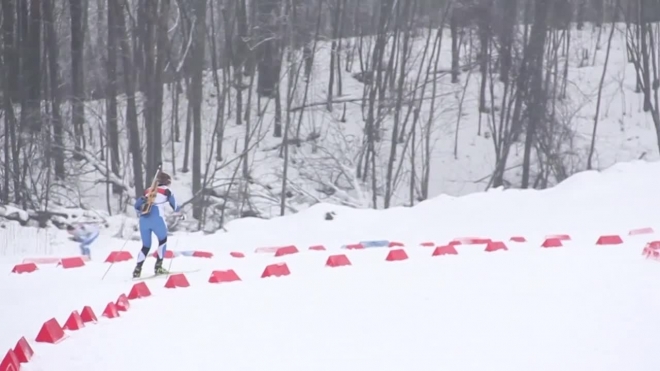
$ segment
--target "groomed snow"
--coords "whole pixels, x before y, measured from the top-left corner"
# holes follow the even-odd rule
[[[409,209],[399,208],[386,211],[355,210],[322,204],[295,215],[266,221],[246,219],[230,222],[227,233],[206,236],[195,234],[173,236],[171,250],[201,250],[214,252],[214,259],[179,257],[168,261],[173,270],[201,269],[187,275],[190,288],[165,289],[163,278],[146,281],[154,296],[132,301],[131,308],[116,319],[99,318],[105,305],[130,289],[132,262],[116,263],[103,281],[102,277],[109,265],[102,262],[109,251],[120,249],[125,242],[104,236],[93,249],[95,261],[71,271],[48,265],[31,274],[8,274],[0,282],[0,350],[3,354],[24,335],[35,350],[35,358],[22,367],[26,370],[232,370],[600,370],[660,370],[660,358],[654,356],[660,337],[660,262],[641,256],[645,243],[660,238],[657,233],[628,237],[630,229],[651,227],[658,231],[660,163],[633,162],[617,165],[601,173],[582,173],[547,191],[496,191],[457,198],[439,197]],[[84,305],[92,306],[101,322],[75,332],[56,345],[33,342],[42,323],[54,316],[62,325],[72,310],[81,310]],[[506,241],[509,251],[484,252],[484,245],[457,245],[458,255],[431,257],[433,248],[419,246],[419,242],[432,241],[440,245],[458,237],[483,237]],[[404,242],[408,261],[385,262],[388,249],[341,250],[342,245],[372,239]],[[211,270],[234,269],[243,281],[219,284],[207,283]],[[289,277],[259,278],[266,265],[286,261],[292,273]],[[254,251],[257,247],[296,245],[301,253],[279,257]],[[564,247],[547,250],[539,247],[546,235],[571,234]],[[329,254],[346,253],[353,266],[330,268],[323,267]],[[623,245],[596,246],[597,237],[616,233],[624,239]],[[71,254],[77,249],[70,241],[62,240],[56,253]],[[19,258],[2,260],[0,267],[8,273]],[[131,240],[124,248],[136,254],[140,243]],[[508,242],[513,235],[527,237],[527,243]],[[308,251],[310,245],[324,244],[328,251]],[[246,258],[230,258],[230,251],[243,251]],[[333,221],[323,220],[328,210],[336,213]],[[150,258],[145,267],[147,273],[154,261]]]

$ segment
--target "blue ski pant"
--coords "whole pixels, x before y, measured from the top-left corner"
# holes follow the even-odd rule
[[[98,236],[97,236],[95,237],[94,237],[90,240],[84,242],[80,244],[81,255],[89,257],[91,258],[91,254],[90,247],[91,245],[95,240]]]
[[[88,238],[74,238],[74,241],[76,241],[80,242],[80,253],[84,256],[91,258],[92,256],[91,252],[89,248],[92,244],[99,236],[99,235],[98,231],[92,235],[87,237]]]
[[[159,260],[164,258],[167,245],[167,237],[168,231],[166,223],[164,219],[158,215],[154,215],[152,216],[147,216],[139,218],[139,230],[143,246],[138,256],[137,262],[139,263],[144,261],[148,254],[152,244],[152,234],[154,234],[158,240],[158,248],[157,252]]]
[[[81,255],[89,257],[91,257],[90,244],[81,244],[80,247]]]

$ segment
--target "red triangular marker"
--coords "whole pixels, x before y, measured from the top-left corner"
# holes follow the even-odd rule
[[[65,323],[63,327],[64,329],[73,331],[81,329],[81,328],[86,327],[85,326],[81,317],[78,311],[74,310],[70,315]]]
[[[114,318],[119,317],[119,313],[117,308],[114,302],[109,302],[111,303],[108,303],[103,313],[101,314],[105,317],[110,318]]]
[[[130,308],[130,304],[128,299],[125,294],[121,294],[117,300],[116,302],[116,306],[118,311],[126,311]]]
[[[0,363],[0,370],[3,371],[19,371],[20,369],[20,362],[17,357],[16,353],[11,349],[9,349],[5,356]]]
[[[86,323],[91,322],[96,322],[98,321],[96,316],[94,312],[91,307],[87,306],[85,306],[82,311],[81,314],[82,321]]]
[[[21,337],[14,348],[14,352],[17,358],[20,363],[24,363],[29,362],[32,357],[34,353],[33,350],[25,338],[26,337]],[[1,366],[0,370],[3,370]]]
[[[57,343],[63,339],[65,335],[61,327],[55,318],[51,318],[51,319],[45,322],[42,327],[35,340],[38,342],[53,343]]]

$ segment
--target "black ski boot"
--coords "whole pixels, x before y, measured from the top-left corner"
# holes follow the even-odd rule
[[[157,260],[154,267],[154,271],[155,275],[169,274],[169,271],[168,271],[162,267],[163,261],[162,259],[157,259]]]
[[[144,262],[140,262],[139,264],[138,262],[133,272],[133,278],[139,278],[141,275],[141,271],[143,263]]]

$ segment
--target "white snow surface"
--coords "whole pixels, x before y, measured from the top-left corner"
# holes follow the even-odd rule
[[[320,204],[297,214],[269,220],[241,219],[228,224],[226,234],[174,234],[168,248],[175,251],[198,250],[215,253],[212,259],[179,256],[166,262],[174,270],[201,269],[187,275],[190,288],[165,289],[165,277],[145,281],[154,295],[133,301],[129,310],[114,320],[100,317],[105,305],[130,290],[133,261],[114,264],[103,281],[110,264],[102,262],[110,251],[124,249],[136,256],[141,243],[111,238],[110,227],[92,248],[93,260],[83,267],[66,270],[53,265],[41,265],[33,274],[5,274],[0,283],[0,352],[3,356],[24,335],[36,353],[21,369],[30,371],[123,370],[377,370],[381,371],[436,370],[605,370],[660,371],[660,359],[655,355],[660,339],[660,263],[640,255],[647,242],[658,239],[660,162],[621,163],[601,172],[583,172],[546,191],[495,190],[456,198],[442,195],[411,208],[372,211]],[[55,345],[33,341],[44,321],[54,317],[63,324],[71,312],[90,304],[100,320],[78,331],[67,331],[67,338]],[[23,248],[23,256],[0,257],[0,271],[8,272],[25,257],[76,255],[78,246],[57,233],[48,249],[33,241],[35,249]],[[484,245],[457,245],[458,255],[431,257],[433,248],[419,245],[429,240],[440,246],[461,237],[480,237],[505,241],[509,251],[484,252]],[[347,250],[340,246],[367,240],[388,240],[404,243],[409,260],[387,262],[388,247]],[[242,278],[240,282],[208,284],[210,271],[232,269]],[[282,277],[260,278],[265,266],[286,261],[292,275]],[[273,253],[255,253],[256,248],[294,244],[301,252],[276,258]],[[546,235],[568,234],[573,238],[560,248],[546,249],[539,247]],[[324,266],[328,255],[345,253],[353,265],[333,268]],[[621,235],[625,243],[611,246],[595,245],[599,235]],[[3,241],[29,247],[30,232],[12,242],[5,228]],[[628,235],[630,229],[655,228],[652,234]],[[509,242],[510,236],[525,236],[527,243]],[[328,251],[308,251],[310,245],[324,245]],[[155,259],[148,258],[143,273],[148,275]],[[245,258],[232,258],[229,252],[244,252]],[[329,211],[336,213],[332,221],[323,220]],[[39,238],[35,228],[31,238]]]

